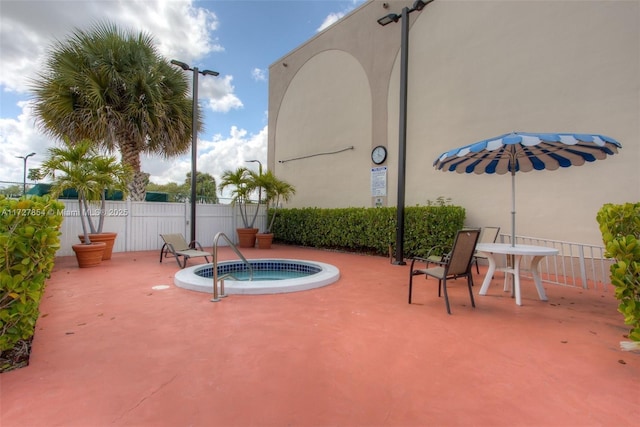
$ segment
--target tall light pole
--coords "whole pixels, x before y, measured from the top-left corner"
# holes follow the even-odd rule
[[[398,177],[397,200],[397,214],[396,247],[395,260],[392,264],[401,265],[405,265],[404,256],[404,219],[405,197],[406,155],[407,111],[408,77],[409,20],[409,13],[416,11],[420,11],[429,3],[434,0],[416,0],[412,8],[404,7],[401,15],[391,13],[377,20],[380,25],[385,26],[393,22],[401,21],[402,26],[401,31],[400,107],[399,108],[399,154]]]
[[[191,246],[194,247],[196,239],[196,195],[197,155],[198,113],[198,74],[207,75],[218,76],[219,72],[208,70],[200,70],[196,67],[191,67],[187,64],[183,62],[175,60],[171,60],[171,64],[178,66],[184,70],[193,72],[193,101],[192,124],[192,132],[191,187],[191,221],[190,225],[191,241]]]
[[[24,166],[23,169],[23,196],[27,195],[26,194],[26,189],[27,169],[27,159],[32,156],[33,156],[37,153],[34,152],[30,152],[32,153],[25,155],[27,156],[16,156],[16,158],[20,158],[23,159]]]
[[[262,163],[258,160],[254,160],[247,160],[246,162],[258,163],[259,165],[259,176],[262,176],[263,168],[263,167]],[[259,190],[259,202],[261,201],[262,187],[260,187]]]

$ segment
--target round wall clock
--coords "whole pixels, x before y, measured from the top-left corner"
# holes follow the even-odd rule
[[[371,157],[373,163],[377,164],[381,164],[386,160],[387,152],[386,148],[383,146],[377,146],[372,150]]]

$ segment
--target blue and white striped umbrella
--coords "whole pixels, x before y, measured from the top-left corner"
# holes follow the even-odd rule
[[[444,171],[455,171],[459,173],[494,174],[501,174],[512,173],[512,244],[515,244],[515,173],[536,170],[555,170],[561,167],[579,166],[586,163],[604,159],[609,155],[616,154],[622,146],[619,142],[607,136],[594,134],[556,133],[536,133],[514,132],[481,141],[445,152],[438,157],[434,163],[436,169]]]

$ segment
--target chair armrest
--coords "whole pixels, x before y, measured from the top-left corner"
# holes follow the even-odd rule
[[[450,251],[448,247],[440,246],[437,246],[430,248],[427,254],[426,258],[428,259],[433,256],[439,256],[442,258],[449,255]]]
[[[190,243],[190,247],[193,247],[201,251],[204,251],[202,246],[198,241],[194,240]]]
[[[414,266],[416,262],[423,263],[428,267],[429,264],[434,264],[444,266],[448,263],[445,261],[438,261],[420,257],[413,257],[412,259],[411,257],[410,271],[414,271]]]

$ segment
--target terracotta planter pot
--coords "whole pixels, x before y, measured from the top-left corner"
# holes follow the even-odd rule
[[[238,228],[237,231],[239,242],[238,246],[244,248],[250,248],[255,247],[256,239],[256,235],[259,229],[255,228]]]
[[[117,233],[113,232],[102,232],[104,233],[93,234],[89,234],[89,239],[92,243],[95,242],[106,242],[106,247],[103,254],[102,260],[111,260],[112,252],[116,237],[117,237]],[[84,235],[78,235],[81,243],[84,243]]]
[[[72,247],[76,255],[79,267],[82,268],[91,267],[99,265],[102,261],[103,254],[106,248],[106,242],[96,242],[89,244],[81,244],[73,245]]]
[[[260,233],[256,235],[256,237],[259,250],[260,249],[270,249],[272,245],[273,237],[274,237],[273,233]]]

